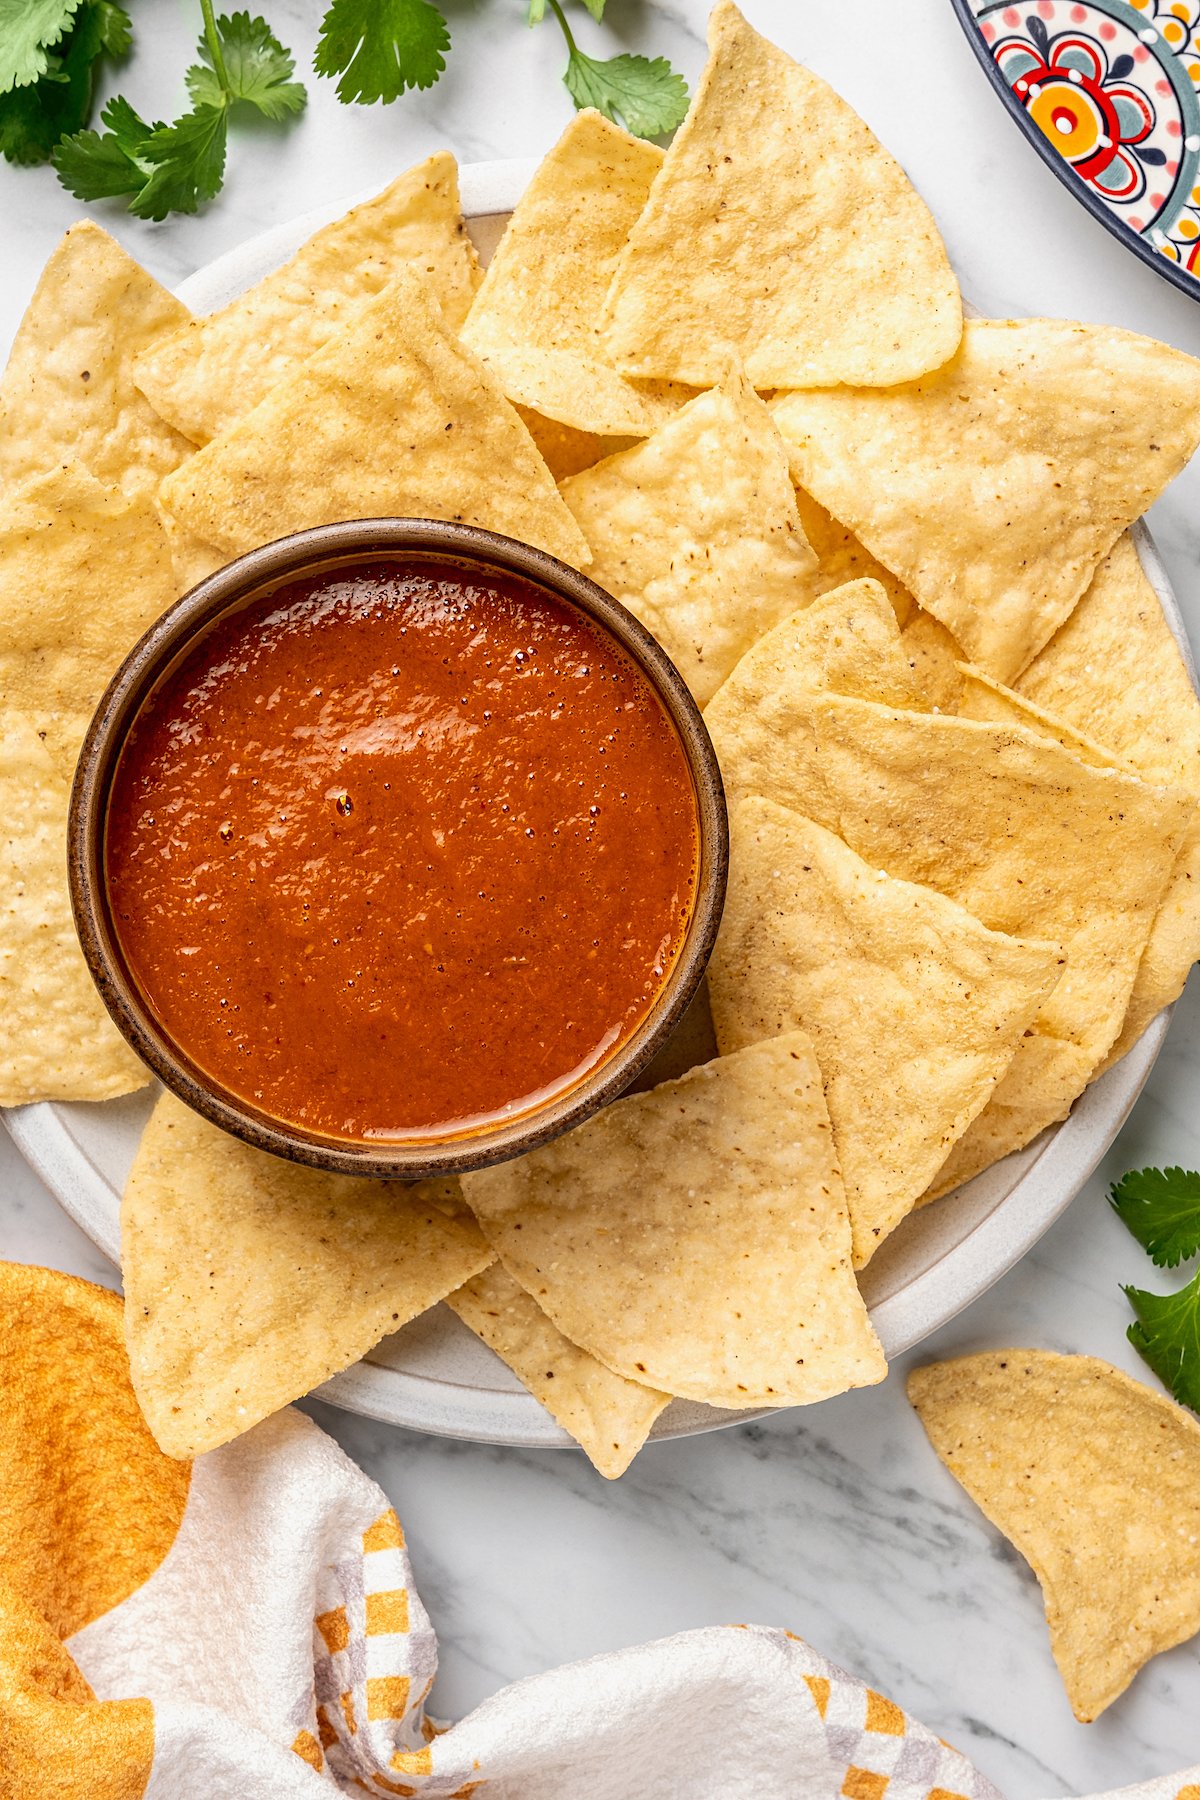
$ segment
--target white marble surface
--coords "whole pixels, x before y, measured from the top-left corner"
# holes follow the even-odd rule
[[[438,1710],[457,1715],[508,1680],[564,1660],[711,1621],[750,1620],[789,1626],[913,1710],[975,1758],[1012,1800],[1089,1792],[1165,1772],[1200,1759],[1200,1645],[1161,1657],[1096,1726],[1074,1724],[1050,1659],[1035,1581],[938,1466],[904,1400],[899,1366],[884,1387],[764,1424],[650,1448],[620,1484],[607,1485],[573,1452],[519,1452],[422,1438],[313,1405],[312,1412],[388,1490],[406,1522],[422,1589],[442,1639]],[[1200,353],[1200,306],[1153,275],[1088,218],[1019,137],[990,92],[944,0],[744,0],[750,18],[840,87],[904,162],[937,214],[966,291],[982,310],[1111,319]],[[238,129],[226,189],[202,217],[144,226],[105,206],[93,211],[168,283],[265,226],[379,180],[444,143],[465,160],[540,153],[569,116],[554,29],[523,30],[524,0],[448,0],[456,47],[444,82],[389,109],[341,109],[328,84],[310,80],[311,106],[297,129]],[[1104,1179],[1138,1163],[1200,1160],[1200,987],[1182,1000],[1168,1046],[1130,1123],[1097,1177],[1026,1262],[919,1354],[1019,1343],[1100,1354],[1142,1374],[1123,1337],[1128,1314],[1118,1282],[1157,1278],[1104,1204]],[[0,167],[0,349],[8,342],[47,253],[79,209],[49,173]],[[0,1136],[0,1252],[115,1284],[115,1276]],[[180,92],[198,10],[171,0],[142,0],[135,10],[140,52],[119,74],[119,88],[157,114]],[[704,0],[608,0],[615,35],[631,46],[663,50],[692,78],[702,62]],[[1156,509],[1153,523],[1191,627],[1200,643],[1200,460]],[[316,0],[263,0],[263,10],[306,65],[321,9]],[[600,41],[580,16],[586,45]]]

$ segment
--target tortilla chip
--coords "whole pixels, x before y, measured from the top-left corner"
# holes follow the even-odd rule
[[[809,589],[815,596],[861,579],[873,579],[883,587],[891,603],[899,625],[903,628],[914,611],[915,602],[903,585],[869,553],[853,534],[801,488],[796,488],[796,499],[802,528],[818,560],[818,568],[808,579]]]
[[[464,342],[486,363],[509,398],[561,423],[591,434],[643,437],[656,429],[691,396],[691,390],[670,383],[629,381],[606,361],[597,325],[617,261],[643,208],[664,153],[589,109],[577,114],[538,168],[516,208],[491,261],[462,333]]]
[[[894,879],[863,862],[841,840],[814,823],[768,801],[748,798],[731,815],[730,885],[708,976],[718,1044],[723,1055],[800,1027],[812,1034],[850,1210],[855,1266],[860,1269],[912,1208],[962,1133],[983,1108],[1047,995],[1062,974],[1063,956],[1057,944],[1027,941],[990,931],[962,907],[927,888]]]
[[[939,1457],[988,1518],[1030,1564],[1043,1590],[1052,1650],[1077,1719],[1092,1722],[1122,1693],[1147,1660],[1200,1632],[1200,1427],[1185,1411],[1112,1366],[1093,1358],[1013,1348],[915,1369],[908,1379],[908,1395]]]
[[[1109,327],[1036,320],[967,322],[958,355],[935,374],[885,392],[855,387],[780,396],[772,410],[792,453],[795,479],[857,536],[953,634],[971,662],[1011,684],[1068,616],[1122,529],[1145,510],[1186,463],[1200,439],[1200,362],[1151,339]]]
[[[615,366],[630,376],[668,378],[708,386],[720,380],[731,356],[739,357],[756,388],[805,387],[844,382],[887,385],[909,380],[944,363],[958,345],[962,323],[959,290],[932,217],[898,165],[855,112],[828,85],[753,30],[730,0],[719,0],[709,23],[710,56],[695,96],[616,269],[606,311],[606,345]]]
[[[193,445],[166,423],[133,384],[132,365],[137,355],[186,324],[191,314],[98,226],[85,220],[69,229],[47,262],[16,336],[0,388],[0,490],[16,486],[71,457],[85,465],[100,482],[117,485],[130,496],[151,496],[162,478],[191,455]]]
[[[918,697],[918,710],[956,714],[961,702],[963,682],[961,672],[963,652],[948,630],[931,614],[916,606],[901,632],[901,649],[907,661]]]
[[[142,353],[135,366],[136,381],[156,409],[195,444],[203,445],[238,421],[349,322],[361,304],[379,293],[399,271],[412,270],[427,278],[451,333],[461,328],[480,278],[478,263],[461,214],[455,158],[443,150],[405,172],[380,193],[314,234],[289,260],[219,311],[192,322]]]
[[[575,1439],[601,1475],[612,1480],[623,1474],[645,1442],[656,1419],[670,1403],[670,1397],[612,1372],[587,1352],[572,1344],[502,1265],[496,1263],[447,1297],[447,1305],[506,1363],[559,1424]]]
[[[132,1381],[149,1426],[165,1454],[186,1458],[220,1445],[326,1380],[487,1266],[493,1256],[473,1226],[448,1218],[422,1187],[325,1174],[253,1149],[205,1121],[168,1093],[156,1105],[125,1188],[121,1212],[122,1269]]]
[[[587,548],[525,428],[482,367],[446,330],[431,288],[411,274],[401,273],[340,332],[236,425],[212,442],[160,488],[160,503],[186,531],[226,552],[240,553],[299,529],[344,519],[395,515],[466,521],[533,544],[579,566],[590,560]]]
[[[989,722],[1022,726],[1052,740],[1082,761],[1097,767],[1131,770],[1129,764],[1092,739],[1077,731],[1065,721],[1045,711],[969,664],[959,663],[958,668],[962,685],[957,712],[959,717]]]
[[[1178,789],[1152,786],[1121,770],[1094,768],[1027,728],[908,713],[826,694],[812,702],[822,777],[836,804],[842,837],[868,862],[904,879],[925,884],[957,901],[993,930],[1062,944],[1068,965],[987,1106],[955,1146],[936,1185],[937,1192],[968,1178],[1062,1117],[1096,1071],[1120,1029],[1141,952],[1194,807],[1193,797]]]
[[[836,830],[838,810],[827,794],[820,770],[812,721],[812,703],[817,692],[830,689],[901,706],[917,704],[893,612],[881,587],[868,579],[834,590],[774,628],[750,650],[706,708],[705,721],[718,756],[729,806],[747,796],[762,795]]]
[[[515,410],[528,431],[555,481],[560,482],[592,466],[603,459],[632,446],[637,440],[633,438],[600,436],[565,425],[518,404]]]
[[[1131,763],[1147,780],[1178,785],[1200,794],[1200,700],[1156,595],[1143,570],[1133,540],[1124,535],[1101,566],[1076,610],[1017,683],[1020,695],[1047,708]],[[1140,964],[1124,1025],[1109,1061],[1122,1057],[1161,1009],[1178,998],[1190,968],[1200,954],[1200,818],[1189,830]]]
[[[167,543],[152,502],[100,484],[78,464],[67,464],[23,485],[0,503],[0,690],[5,706],[32,718],[60,773],[70,776],[92,713],[125,654],[175,597],[174,577]]]
[[[32,723],[8,711],[0,719],[0,815],[5,823],[0,845],[0,1106],[15,1106],[41,1100],[105,1100],[144,1087],[151,1077],[112,1024],[88,972],[75,932],[67,884],[66,838],[70,780],[53,762]]]
[[[808,596],[803,583],[817,563],[801,527],[783,445],[761,400],[741,377],[731,377],[722,386],[694,399],[650,438],[563,483],[561,491],[593,553],[591,576],[632,610],[662,643],[702,706],[750,647]]]
[[[181,596],[230,560],[225,553],[206,543],[180,526],[172,516],[159,507],[158,512],[160,524],[165,534],[170,556],[176,596]]]
[[[623,1097],[574,1131],[526,1157],[463,1177],[463,1192],[504,1264],[568,1338],[628,1379],[718,1406],[803,1404],[882,1379],[886,1366],[851,1271],[849,1220],[816,1061],[807,1035],[798,1031],[714,1062],[645,1094]]]

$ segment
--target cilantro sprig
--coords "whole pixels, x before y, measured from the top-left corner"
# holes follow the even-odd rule
[[[681,123],[690,101],[686,83],[665,58],[623,53],[604,61],[588,56],[577,46],[560,0],[529,0],[528,22],[533,26],[543,19],[547,2],[559,24],[568,48],[568,66],[562,78],[577,108],[593,107],[637,136],[652,138],[670,133]],[[581,0],[595,21],[602,22],[606,0]]]
[[[343,103],[390,103],[407,89],[432,87],[444,70],[451,37],[444,16],[430,0],[333,0],[322,23],[314,64],[319,76],[340,76],[336,90]]]
[[[1174,1167],[1132,1170],[1111,1187],[1109,1199],[1115,1211],[1157,1266],[1172,1268],[1200,1253],[1200,1173]],[[1200,1414],[1200,1270],[1173,1294],[1161,1295],[1126,1284],[1123,1289],[1137,1318],[1126,1334],[1136,1350],[1179,1402]]]
[[[132,29],[129,14],[112,0],[0,0],[0,153],[15,164],[32,165],[46,162],[61,137],[82,127],[90,116],[96,67],[103,55],[118,58],[128,53]]]

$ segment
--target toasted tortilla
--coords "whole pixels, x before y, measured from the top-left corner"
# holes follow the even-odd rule
[[[562,483],[561,491],[592,552],[591,576],[641,619],[669,652],[700,705],[705,704],[749,648],[809,595],[805,583],[817,563],[801,527],[784,447],[763,403],[744,379],[731,376],[718,388],[697,397],[645,441]]]
[[[1200,1632],[1200,1425],[1181,1408],[1101,1360],[1012,1348],[915,1369],[908,1379],[908,1395],[939,1457],[991,1522],[1030,1564],[1043,1592],[1052,1650],[1077,1719],[1090,1723],[1113,1703],[1149,1659]]]
[[[796,488],[796,500],[803,530],[817,558],[818,568],[808,579],[809,589],[815,596],[861,579],[874,579],[885,589],[899,624],[903,628],[914,612],[915,602],[901,582],[869,553],[853,534],[801,488]]]
[[[191,314],[99,226],[85,219],[70,228],[49,258],[17,333],[0,386],[0,494],[72,458],[82,464],[102,483],[118,486],[129,496],[152,496],[160,480],[192,454],[192,444],[164,420],[138,389],[133,378],[134,359],[187,325]]]
[[[670,1396],[620,1376],[566,1338],[537,1303],[501,1264],[496,1262],[447,1297],[447,1304],[511,1369],[564,1430],[573,1437],[602,1476],[613,1480],[623,1474],[644,1444],[655,1421],[670,1402]]]
[[[690,107],[617,265],[606,311],[606,348],[616,367],[629,376],[661,377],[708,386],[720,380],[731,356],[738,357],[756,388],[820,387],[843,382],[889,386],[938,367],[954,353],[963,327],[958,287],[932,217],[900,168],[859,116],[832,88],[753,30],[731,0],[719,0],[709,19],[710,56]]]
[[[1064,966],[1060,946],[991,932],[961,906],[928,888],[892,878],[866,863],[829,831],[767,800],[745,799],[732,811],[730,878],[722,925],[707,973],[718,1045],[723,1055],[800,1027],[813,1037],[850,1210],[855,1266],[859,1269],[912,1209],[955,1143],[986,1103]]]
[[[361,1357],[383,1337],[422,1313],[488,1265],[493,1255],[471,1224],[448,1217],[425,1187],[324,1174],[254,1149],[207,1122],[167,1094],[156,1105],[128,1179],[121,1207],[122,1268],[131,1377],[144,1414],[163,1452],[186,1458],[223,1444]]]
[[[790,447],[796,480],[861,540],[950,631],[971,662],[1010,685],[1069,615],[1119,534],[1153,502],[1189,459],[1200,439],[1200,362],[1159,342],[1110,327],[1034,319],[967,322],[958,354],[937,372],[885,391],[862,386],[783,395],[773,403],[774,416]]]
[[[567,1337],[629,1380],[719,1406],[802,1404],[881,1379],[886,1366],[855,1283],[850,1261],[850,1225],[817,1065],[808,1036],[797,1031],[707,1065],[649,1092],[620,1099],[576,1130],[523,1158],[463,1177],[463,1192],[503,1263]]]
[[[961,704],[963,685],[961,666],[964,660],[963,652],[950,633],[933,615],[915,606],[901,633],[901,648],[908,664],[918,698],[918,710],[957,713]]]
[[[812,703],[822,779],[836,804],[841,835],[868,862],[906,880],[921,882],[956,900],[994,930],[1061,943],[1068,965],[984,1110],[955,1146],[935,1185],[935,1192],[958,1184],[1065,1116],[1117,1038],[1144,945],[1195,804],[1183,790],[1147,785],[1128,772],[1086,765],[1059,745],[1023,727],[900,712],[859,700],[824,694]]]
[[[138,385],[159,413],[195,444],[204,445],[242,418],[344,326],[362,304],[380,292],[399,271],[412,270],[427,279],[450,332],[461,328],[480,278],[478,262],[461,214],[455,158],[443,150],[405,172],[378,194],[317,232],[286,262],[217,312],[194,320],[140,352],[134,370]]]
[[[1019,725],[1052,740],[1081,760],[1097,767],[1131,770],[1130,764],[1069,724],[968,664],[960,663],[958,668],[961,684],[957,713],[959,717],[997,723]]]
[[[390,516],[431,517],[479,525],[538,546],[580,567],[590,559],[586,545],[525,428],[482,365],[447,332],[432,288],[403,271],[342,330],[238,423],[206,446],[160,488],[160,504],[186,532],[229,553],[241,553],[289,532],[346,518]]]
[[[636,438],[600,436],[568,426],[517,403],[515,410],[531,436],[539,452],[557,483],[634,444]]]
[[[597,325],[616,264],[664,159],[662,151],[589,109],[577,114],[539,166],[517,206],[493,256],[462,332],[464,341],[486,363],[509,398],[563,424],[591,434],[642,437],[657,429],[692,393],[673,383],[632,381],[619,374],[605,358]]]

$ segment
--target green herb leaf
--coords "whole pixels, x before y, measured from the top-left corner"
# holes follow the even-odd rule
[[[540,23],[545,16],[546,0],[529,0],[527,19],[527,24],[532,27]]]
[[[241,12],[216,19],[216,29],[227,85],[213,66],[212,52],[206,36],[202,36],[197,50],[202,62],[189,68],[186,78],[189,93],[196,108],[221,106],[241,102],[248,103],[272,120],[303,111],[307,96],[303,84],[293,80],[294,60],[263,19]]]
[[[0,152],[16,164],[46,163],[60,138],[77,131],[86,123],[91,109],[95,61],[104,53],[119,54],[129,45],[128,15],[107,0],[86,0],[76,15],[73,27],[51,56],[48,71],[40,80],[0,96]]]
[[[89,129],[62,140],[54,154],[54,166],[64,186],[82,201],[138,194],[148,181],[152,166],[140,156],[141,148],[159,126],[147,125],[124,98],[115,97],[102,109],[101,120],[108,128],[103,135]]]
[[[227,114],[224,108],[201,106],[169,125],[158,125],[140,147],[139,155],[154,167],[142,191],[131,202],[129,211],[139,217],[161,221],[170,212],[194,213],[201,202],[213,198],[223,182],[227,135]]]
[[[35,83],[47,74],[51,66],[50,50],[63,37],[80,5],[80,0],[0,0],[0,95],[7,94],[10,90]]]
[[[1173,1267],[1200,1252],[1200,1173],[1172,1167],[1165,1170],[1150,1168],[1128,1173],[1111,1188],[1110,1201],[1120,1218],[1158,1266]]]
[[[606,0],[581,0],[583,4],[596,22],[602,22]]]
[[[444,69],[451,38],[444,17],[431,0],[333,0],[323,19],[314,64],[319,75],[340,77],[336,92],[343,103],[391,102],[407,89],[432,87]]]
[[[92,10],[98,13],[101,45],[104,52],[118,58],[128,53],[132,43],[132,22],[127,11],[112,0],[93,0]]]
[[[639,55],[623,54],[606,61],[592,59],[572,45],[564,81],[578,109],[593,107],[637,136],[651,139],[674,130],[684,119],[690,99],[686,83],[665,58],[650,59]]]
[[[1200,1277],[1200,1272],[1177,1293],[1162,1296],[1128,1286],[1123,1289],[1139,1319],[1128,1330],[1129,1341],[1179,1402],[1200,1413]]]

